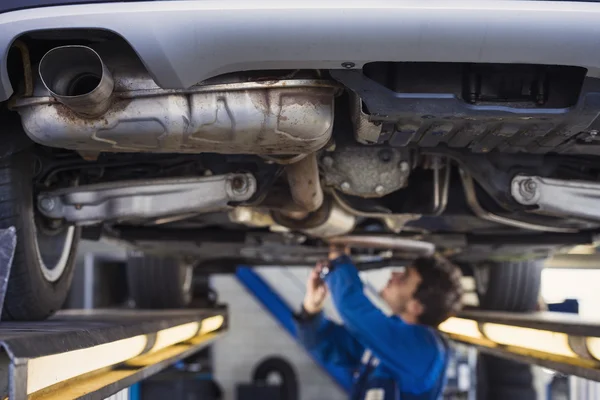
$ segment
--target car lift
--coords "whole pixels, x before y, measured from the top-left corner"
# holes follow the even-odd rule
[[[89,399],[104,399],[136,383],[197,352],[223,335],[227,329],[227,308],[221,308],[154,311],[130,310],[62,310],[46,321],[34,322],[1,322],[0,327],[0,398],[41,400],[82,398]],[[16,244],[16,233],[14,228],[0,230],[0,310],[2,305]]]
[[[61,311],[47,321],[39,322],[1,322],[0,327],[0,393],[2,398],[17,399],[68,399],[72,398],[103,399],[152,375],[207,346],[227,331],[227,310],[223,307],[210,309],[155,311],[125,310],[81,310]],[[452,340],[473,346],[482,351],[514,360],[543,366],[568,374],[600,382],[600,323],[584,320],[574,315],[553,313],[518,314],[497,312],[466,311],[441,325],[439,329]],[[251,268],[238,268],[237,278],[265,307],[291,336],[296,336],[292,319],[293,309]],[[3,302],[16,243],[16,231],[11,228],[0,231],[0,308]],[[349,389],[351,378],[348,372],[324,363],[313,355],[313,359],[345,390]]]
[[[468,310],[440,325],[439,330],[452,341],[475,347],[480,351],[516,361],[538,365],[570,375],[600,382],[600,321],[590,321],[573,314],[550,312],[516,313]],[[293,307],[298,306],[289,304],[252,268],[239,268],[236,274],[238,279],[272,315],[293,338],[297,337],[293,321]],[[314,361],[344,390],[348,390],[351,376],[313,356]]]
[[[577,376],[594,381],[600,381],[600,321],[586,320],[574,314],[550,312],[518,313],[483,311],[463,311],[458,317],[449,319],[438,328],[451,339],[475,347],[482,352],[530,364],[534,364],[561,372],[567,375]]]

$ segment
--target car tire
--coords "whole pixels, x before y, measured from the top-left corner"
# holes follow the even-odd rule
[[[493,356],[487,355],[485,359],[486,370],[489,375],[489,381],[492,386],[496,387],[500,387],[508,385],[511,387],[521,387],[530,388],[533,382],[533,375],[529,365]]]
[[[510,388],[498,388],[491,392],[490,397],[489,395],[488,400],[508,400],[506,399],[515,400],[537,400],[537,394],[536,390],[532,387],[512,387]]]
[[[35,159],[31,151],[25,150],[0,161],[0,230],[15,226],[17,235],[17,244],[10,273],[2,314],[2,320],[40,320],[46,318],[62,307],[68,294],[72,280],[77,246],[81,232],[80,228],[63,225],[53,228],[37,213],[34,198],[33,182]]]
[[[193,265],[180,258],[137,254],[129,255],[127,266],[127,276],[129,292],[137,308],[150,309],[185,308],[191,303],[193,296]]]
[[[488,354],[480,354],[477,363],[477,377],[476,396],[477,400],[503,400],[507,399],[516,400],[537,400],[537,393],[533,384],[533,376],[529,365],[507,360]]]
[[[543,266],[543,260],[523,261],[491,263],[484,263],[474,267],[474,276],[481,309],[490,310],[520,312],[535,310],[537,305],[541,283],[541,273]]]
[[[523,312],[532,311],[537,308],[541,282],[542,260],[529,261],[486,263],[475,267],[473,271],[481,309],[500,311]],[[478,358],[478,371],[477,396],[478,400],[498,400],[503,399],[534,400],[538,397],[533,385],[533,378],[530,366],[526,364],[504,359],[488,354],[481,354]]]

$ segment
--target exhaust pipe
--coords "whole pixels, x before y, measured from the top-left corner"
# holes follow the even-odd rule
[[[71,46],[63,46],[52,49],[45,54],[39,64],[39,73],[43,84],[53,97],[79,115],[89,117],[94,117],[104,114],[111,104],[111,97],[114,87],[113,77],[97,52],[87,46],[73,45]]]
[[[403,238],[390,235],[348,235],[326,239],[330,244],[347,246],[352,247],[371,248],[375,249],[396,250],[413,253],[419,256],[429,257],[434,255],[435,251],[435,244],[428,242]]]
[[[286,167],[287,178],[292,198],[295,204],[301,207],[303,211],[313,212],[319,209],[323,203],[324,197],[320,181],[316,153],[311,153],[301,160]]]

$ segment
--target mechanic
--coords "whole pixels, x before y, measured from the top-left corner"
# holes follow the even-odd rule
[[[380,295],[393,315],[388,316],[368,300],[363,291],[363,285],[346,249],[342,250],[333,248],[329,256],[330,262],[319,262],[309,276],[301,312],[296,316],[299,338],[307,348],[320,354],[325,361],[351,368],[354,372],[354,383],[350,398],[354,400],[432,400],[440,398],[445,384],[445,372],[448,360],[448,347],[435,328],[460,309],[462,293],[459,269],[441,257],[418,258],[402,272],[394,272]],[[328,292],[345,325],[338,325],[326,319],[322,311]]]

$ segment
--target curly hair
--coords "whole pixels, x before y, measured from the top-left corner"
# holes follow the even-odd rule
[[[462,300],[463,291],[460,279],[462,276],[460,269],[442,257],[435,256],[433,257],[424,257],[416,259],[411,266],[418,272],[422,279],[413,297],[418,300],[424,307],[424,311],[419,317],[419,323],[430,326],[435,327],[450,317],[455,315],[462,307]]]

